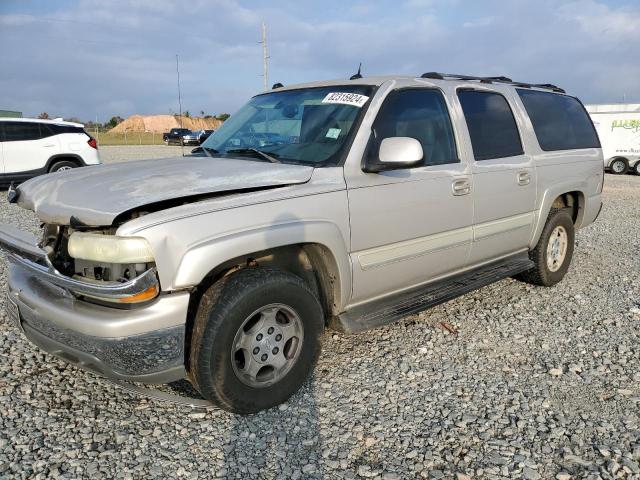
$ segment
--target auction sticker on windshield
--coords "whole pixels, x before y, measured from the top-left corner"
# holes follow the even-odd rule
[[[369,98],[368,96],[353,93],[341,92],[333,92],[326,95],[322,102],[322,103],[327,104],[342,104],[354,106],[360,108],[366,103]]]

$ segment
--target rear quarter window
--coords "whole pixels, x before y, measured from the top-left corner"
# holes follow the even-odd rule
[[[565,150],[589,148],[600,148],[600,143],[594,127],[584,107],[576,98],[555,93],[516,89],[522,101],[533,126],[539,144],[542,150],[547,151]]]
[[[79,127],[67,125],[61,125],[51,124],[49,126],[55,135],[56,134],[74,133],[78,133],[87,134],[82,127]]]

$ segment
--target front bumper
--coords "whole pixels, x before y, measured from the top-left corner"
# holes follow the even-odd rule
[[[155,383],[167,383],[185,377],[184,358],[186,319],[190,293],[184,292],[162,294],[150,303],[136,308],[120,309],[87,302],[77,296],[83,288],[109,290],[92,293],[103,297],[110,292],[120,296],[123,291],[113,292],[117,285],[98,286],[66,277],[38,262],[38,258],[43,251],[29,241],[28,234],[20,234],[3,226],[0,230],[0,247],[9,252],[8,285],[8,314],[32,343],[68,362],[114,379]],[[128,290],[143,288],[138,285],[127,285]]]

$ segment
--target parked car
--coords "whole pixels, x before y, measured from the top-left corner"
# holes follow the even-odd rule
[[[586,105],[601,140],[606,170],[614,174],[624,174],[630,171],[640,175],[640,104],[604,104],[600,105]]]
[[[198,130],[197,131],[193,131],[182,136],[183,145],[200,145],[200,140],[201,132],[202,131]]]
[[[82,124],[57,120],[47,120],[24,118],[0,118],[0,185],[5,187],[13,183],[19,183],[33,177],[46,173],[58,172],[88,165],[96,165],[100,163],[97,141],[86,132]]]
[[[133,162],[121,166],[33,179],[17,188],[12,201],[35,212],[43,224],[41,240],[7,225],[0,228],[0,245],[9,252],[9,315],[31,342],[67,361],[114,379],[159,383],[188,378],[206,399],[231,412],[250,413],[277,405],[297,391],[313,369],[320,352],[321,335],[326,326],[352,333],[378,327],[512,275],[539,286],[552,286],[564,278],[573,257],[575,231],[595,221],[602,207],[603,157],[596,132],[580,101],[554,86],[512,82],[505,77],[481,78],[428,73],[419,78],[377,77],[296,85],[257,95],[200,147],[208,156]]]
[[[204,143],[204,142],[211,134],[215,132],[215,130],[211,129],[205,129],[200,131],[201,132],[199,138],[199,140],[200,144]]]
[[[184,128],[173,128],[168,132],[163,134],[163,141],[167,143],[167,145],[175,145],[175,144],[179,145],[183,144],[183,140],[184,136],[192,133],[190,129]]]

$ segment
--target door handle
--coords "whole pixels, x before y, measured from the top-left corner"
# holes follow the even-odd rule
[[[525,186],[529,184],[530,182],[530,175],[529,173],[525,171],[526,172],[519,172],[517,176],[517,181],[519,186]]]
[[[467,179],[459,179],[452,182],[452,191],[453,195],[457,196],[468,195],[471,191],[471,182]]]
[[[44,145],[44,147],[55,147],[55,144],[46,144],[48,145]]]

